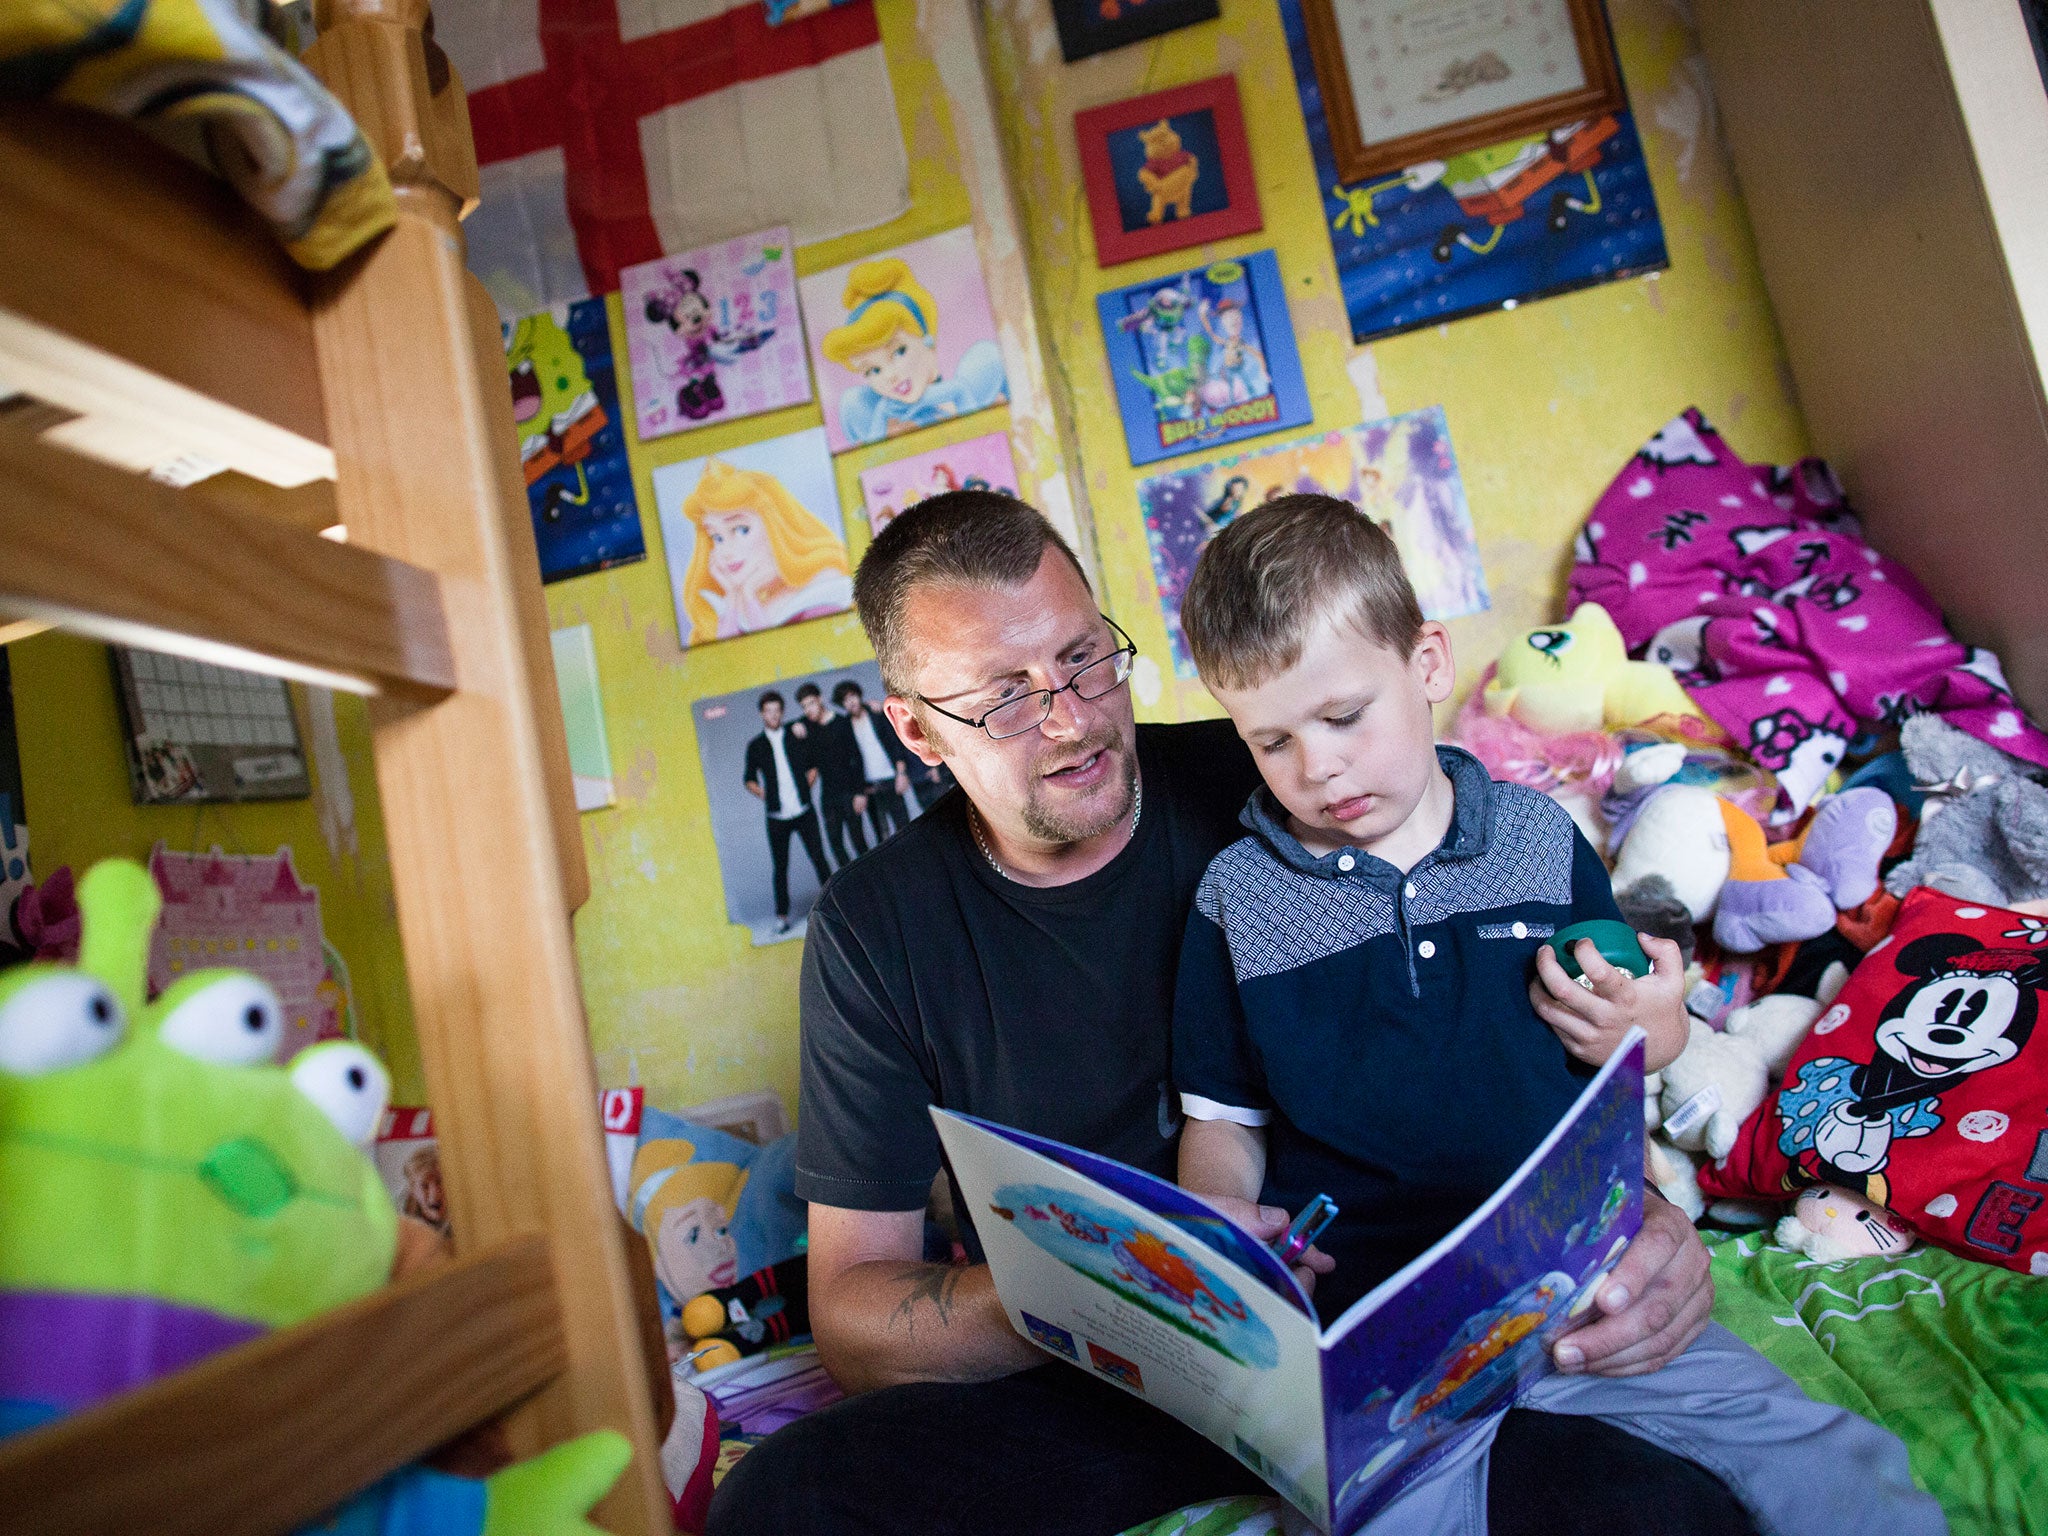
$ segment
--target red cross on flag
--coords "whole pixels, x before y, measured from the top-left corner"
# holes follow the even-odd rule
[[[621,267],[784,223],[800,245],[885,223],[909,207],[908,165],[872,0],[860,0],[770,26],[764,0],[436,0],[435,33],[465,82],[481,175],[481,206],[466,224],[471,264],[508,318],[618,287]]]

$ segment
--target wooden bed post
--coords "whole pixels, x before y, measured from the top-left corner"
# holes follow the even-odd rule
[[[619,1536],[671,1530],[632,1282],[601,1143],[594,1076],[573,954],[533,685],[537,662],[522,632],[518,580],[530,580],[505,517],[508,398],[501,369],[481,370],[498,349],[469,293],[459,216],[475,201],[476,167],[461,83],[424,35],[426,0],[331,0],[307,61],[345,103],[389,165],[400,207],[398,226],[326,282],[313,307],[325,408],[338,471],[338,505],[349,541],[435,571],[441,581],[458,691],[431,706],[381,696],[371,702],[374,745],[403,945],[459,1250],[468,1255],[529,1232],[546,1237],[561,1307],[567,1369],[506,1421],[515,1452],[526,1455],[575,1432],[610,1425],[633,1440],[637,1456],[596,1518]]]

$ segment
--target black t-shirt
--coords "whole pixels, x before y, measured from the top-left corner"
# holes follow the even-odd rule
[[[1241,834],[1236,818],[1258,776],[1249,754],[1226,721],[1137,727],[1143,806],[1136,837],[1107,866],[1081,880],[1049,889],[1022,885],[997,874],[975,845],[962,793],[950,792],[901,834],[833,877],[810,914],[801,980],[801,1071],[796,1194],[809,1201],[865,1211],[922,1209],[942,1162],[928,1107],[935,1104],[1043,1135],[1173,1178],[1179,1117],[1171,1091],[1171,1015],[1179,952],[1195,888],[1212,857]]]

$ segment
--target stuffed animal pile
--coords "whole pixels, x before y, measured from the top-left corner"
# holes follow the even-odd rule
[[[1648,1085],[1649,1179],[1690,1214],[1774,1226],[1778,1242],[1823,1262],[1900,1253],[1921,1239],[1991,1262],[2048,1274],[2048,1129],[2048,1045],[2028,1045],[2048,972],[2048,738],[2012,699],[1995,656],[1954,641],[1910,574],[1869,548],[1825,465],[1748,466],[1691,410],[1660,429],[1601,496],[1576,544],[1571,616],[1513,639],[1453,733],[1495,773],[1555,796],[1610,859],[1617,905],[1638,931],[1677,940],[1688,965],[1689,1045]]]

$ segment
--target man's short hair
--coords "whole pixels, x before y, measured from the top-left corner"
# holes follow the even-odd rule
[[[770,690],[761,694],[757,699],[757,711],[764,710],[768,704],[772,703],[780,707],[785,705],[785,700],[779,692]]]
[[[1235,518],[1203,549],[1182,603],[1181,621],[1190,652],[1204,680],[1230,688],[1250,687],[1296,664],[1315,624],[1330,616],[1348,621],[1361,633],[1406,657],[1414,652],[1424,620],[1391,536],[1347,501],[1316,492],[1283,495]]]
[[[820,688],[813,682],[806,681],[795,689],[794,697],[800,707],[806,699],[822,696]]]
[[[854,585],[855,603],[890,693],[909,695],[910,661],[903,620],[911,595],[921,587],[949,584],[985,587],[1015,587],[1031,579],[1048,548],[1057,548],[1086,583],[1086,576],[1071,548],[1045,517],[1020,499],[997,491],[959,490],[932,496],[897,517],[873,541],[860,564]]]
[[[864,700],[864,690],[858,682],[852,679],[844,679],[833,688],[832,697],[834,704],[843,707],[848,698],[858,696]]]

